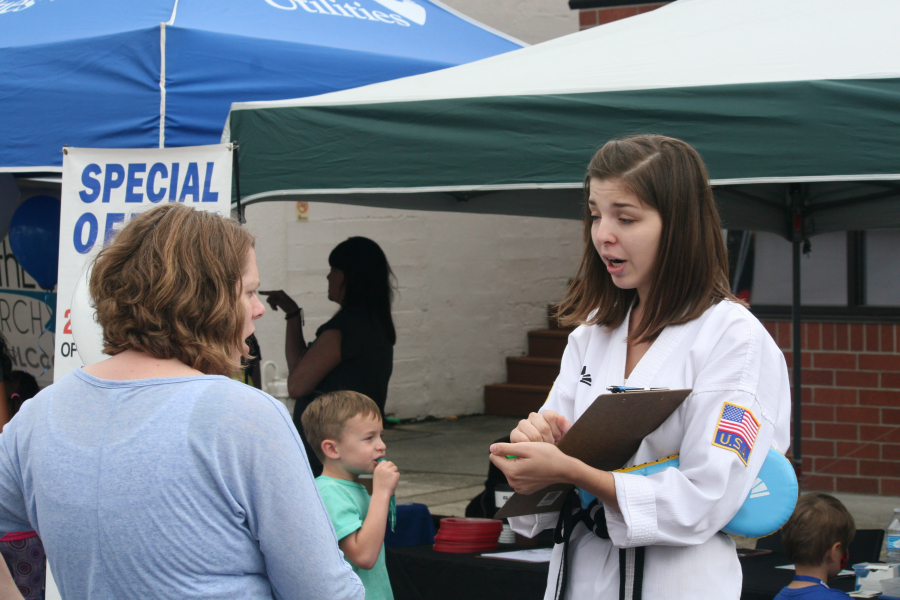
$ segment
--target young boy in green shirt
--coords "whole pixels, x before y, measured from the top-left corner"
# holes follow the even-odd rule
[[[316,483],[335,530],[340,548],[365,587],[367,600],[394,600],[385,563],[383,545],[391,499],[399,481],[399,471],[393,463],[384,460],[386,447],[380,436],[383,430],[380,410],[373,400],[362,394],[350,391],[339,391],[326,394],[316,399],[303,413],[301,419],[306,436],[324,466],[322,475],[316,478]],[[371,498],[359,479],[362,474],[373,474],[373,489]]]

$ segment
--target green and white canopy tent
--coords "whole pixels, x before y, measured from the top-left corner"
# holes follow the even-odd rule
[[[581,183],[589,156],[608,139],[630,133],[655,132],[685,139],[698,149],[707,163],[729,228],[765,230],[789,236],[794,224],[792,205],[804,216],[803,235],[850,229],[900,227],[900,48],[896,40],[900,3],[893,0],[861,0],[850,5],[841,0],[680,0],[658,10],[519,50],[445,70],[324,95],[293,100],[233,104],[224,137],[240,143],[240,184],[245,203],[279,199],[325,201],[403,208],[581,218]]]
[[[240,143],[240,187],[246,204],[269,200],[307,200],[414,209],[579,218],[583,216],[582,181],[590,155],[608,139],[634,133],[658,133],[684,139],[698,149],[708,166],[726,227],[774,232],[794,241],[794,348],[800,341],[799,257],[801,240],[823,232],[900,227],[900,48],[896,40],[900,2],[890,0],[679,0],[655,11],[463,66],[345,91],[294,100],[234,104],[222,138]],[[800,459],[800,367],[794,369],[794,460]]]

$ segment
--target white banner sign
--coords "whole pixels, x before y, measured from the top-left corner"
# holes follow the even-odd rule
[[[77,368],[103,359],[100,327],[94,322],[94,311],[89,302],[86,269],[97,253],[132,216],[165,202],[180,202],[199,209],[230,215],[232,166],[231,144],[160,149],[102,149],[66,148],[64,152],[61,206],[54,377],[55,381]]]
[[[53,383],[52,377],[53,327],[52,317],[56,294],[42,291],[38,285],[19,264],[9,247],[8,237],[0,241],[0,331],[6,339],[10,352],[14,370],[26,371],[35,377],[41,388]]]

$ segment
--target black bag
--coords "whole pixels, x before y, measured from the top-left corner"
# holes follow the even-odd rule
[[[465,516],[471,518],[493,518],[497,511],[494,492],[498,485],[508,485],[507,479],[503,472],[491,462],[489,462],[488,475],[485,485],[485,490],[472,499],[466,508],[465,512]],[[506,436],[495,441],[494,443],[510,443],[510,437]]]

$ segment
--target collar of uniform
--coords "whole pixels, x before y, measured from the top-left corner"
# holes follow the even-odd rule
[[[656,375],[669,358],[671,354],[684,338],[688,329],[693,322],[681,325],[666,326],[636,366],[627,380],[624,378],[625,364],[627,352],[627,335],[628,327],[631,316],[631,309],[627,317],[615,334],[616,338],[623,347],[623,351],[619,353],[618,360],[611,361],[610,367],[617,370],[610,374],[614,375],[613,380],[622,380],[626,385],[637,387],[665,386],[667,382],[655,380]]]

